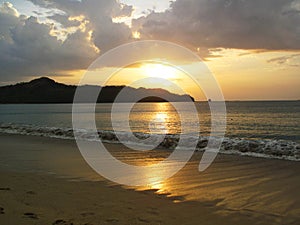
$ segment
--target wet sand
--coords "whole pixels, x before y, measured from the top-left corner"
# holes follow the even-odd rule
[[[196,153],[185,168],[173,177],[162,183],[149,182],[149,186],[136,189],[117,185],[106,180],[96,173],[84,162],[73,140],[63,140],[40,137],[0,134],[0,224],[39,224],[43,225],[50,224],[157,224],[279,224],[298,224],[300,217],[300,182],[299,177],[300,163],[288,161],[225,155],[220,155],[209,169],[201,173],[197,171],[201,153]],[[154,163],[167,156],[170,152],[162,151],[155,151],[151,153],[145,153],[129,151],[120,145],[109,144],[107,146],[116,157],[133,164]]]

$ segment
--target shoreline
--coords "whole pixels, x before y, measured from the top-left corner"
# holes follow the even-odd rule
[[[277,139],[279,140],[267,139],[248,138],[230,137],[225,137],[218,154],[229,155],[234,155],[244,157],[285,160],[291,161],[300,162],[300,141]],[[72,128],[44,127],[34,126],[32,127],[28,125],[18,126],[8,124],[3,127],[0,126],[0,134],[7,135],[18,135],[25,136],[42,137],[54,139],[69,140],[75,141],[75,139]],[[110,145],[119,144],[118,139],[113,131],[105,130],[98,130],[98,135],[100,135],[103,143]],[[164,144],[158,147],[163,150],[173,151],[172,146],[176,146],[178,141],[176,135],[178,134],[167,134],[164,140]],[[196,149],[195,152],[204,152],[205,142],[207,144],[208,136],[201,136]],[[96,140],[94,133],[84,132],[81,134],[83,140],[94,142]],[[140,135],[145,135],[147,134],[136,132]],[[119,133],[121,136],[126,134]],[[193,136],[189,137],[193,139]]]
[[[200,224],[227,224],[237,223],[250,224],[295,224],[299,219],[300,206],[299,201],[299,179],[300,165],[296,162],[272,159],[266,159],[232,155],[219,155],[213,165],[208,170],[201,174],[196,170],[202,153],[196,153],[190,162],[183,170],[160,186],[156,184],[139,190],[113,184],[105,180],[89,168],[81,157],[73,140],[52,139],[43,137],[1,134],[0,133],[0,155],[0,193],[3,197],[0,204],[4,211],[0,216],[0,221],[5,221],[5,225],[14,224],[55,224],[86,224]],[[153,163],[157,160],[166,156],[167,152],[163,151],[158,151],[146,157],[129,151],[124,155],[124,148],[116,144],[108,144],[114,155],[130,162],[134,162],[138,164],[147,160]]]

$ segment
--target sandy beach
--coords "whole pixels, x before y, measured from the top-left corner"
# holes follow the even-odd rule
[[[202,153],[196,153],[186,167],[176,175],[163,183],[149,183],[149,186],[136,189],[128,187],[122,187],[106,180],[96,173],[86,164],[78,151],[74,140],[64,140],[41,137],[0,134],[0,224],[7,225],[22,224],[71,224],[75,225],[86,224],[92,225],[103,224],[188,224],[298,224],[300,219],[300,182],[299,178],[300,166],[298,162],[226,155],[219,155],[213,165],[203,173],[199,173],[197,167]],[[109,148],[114,155],[129,163],[156,162],[170,153],[164,151],[156,151],[145,154],[127,151],[120,145],[109,144]]]

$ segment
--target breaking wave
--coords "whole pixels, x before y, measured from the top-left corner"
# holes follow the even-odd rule
[[[260,139],[230,138],[225,136],[220,152],[224,154],[234,154],[267,158],[272,158],[296,161],[300,161],[300,144],[295,142],[284,140]],[[0,133],[17,134],[39,136],[64,139],[74,139],[74,130],[71,128],[43,127],[31,125],[0,124]],[[120,143],[115,132],[109,131],[99,130],[97,135],[92,132],[85,130],[76,130],[76,136],[81,138],[82,140],[93,141],[99,140],[100,137],[103,142],[110,143]],[[157,147],[171,150],[175,149],[179,141],[180,135],[172,134],[166,134],[159,146]],[[181,150],[189,150],[189,140],[193,140],[197,139],[198,142],[196,150],[199,151],[205,151],[209,137],[203,136],[199,138],[197,135],[185,135],[186,145],[186,149]],[[129,144],[134,142],[128,132],[118,132],[118,136],[122,136]],[[134,133],[137,138],[146,140],[149,134],[139,133]],[[161,141],[161,134],[153,134],[157,139]]]

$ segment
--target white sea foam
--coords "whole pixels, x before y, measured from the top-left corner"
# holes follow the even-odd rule
[[[255,157],[272,158],[297,161],[300,161],[300,144],[295,142],[284,140],[258,139],[232,138],[226,136],[221,147],[220,152],[224,154],[235,154]],[[44,127],[31,125],[4,124],[0,124],[0,133],[17,134],[39,136],[64,139],[74,139],[74,130],[70,128]],[[83,140],[92,141],[96,141],[100,138],[103,142],[110,143],[120,143],[114,131],[109,131],[99,130],[97,135],[90,131],[81,129],[82,130],[76,130],[76,136],[81,138]],[[189,134],[191,135],[184,135],[185,144],[180,148],[185,151],[190,149],[189,143],[198,138],[197,151],[205,151],[209,137],[198,137],[195,135]],[[171,150],[175,149],[179,141],[180,135],[172,134],[167,134],[159,145],[158,147]],[[135,140],[131,140],[128,132],[118,132],[118,136],[122,136],[129,144],[133,144]],[[135,133],[135,136],[144,141],[144,146],[147,147],[147,139],[150,134],[140,133]],[[156,140],[161,140],[160,134],[151,134],[158,139]]]

